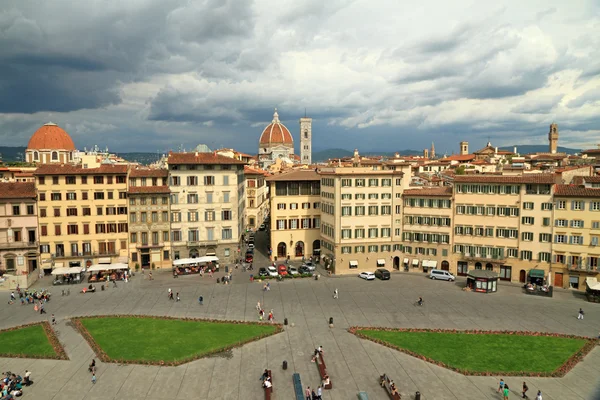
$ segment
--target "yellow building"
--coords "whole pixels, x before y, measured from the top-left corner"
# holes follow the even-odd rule
[[[527,274],[540,274],[547,279],[550,266],[551,255],[552,217],[552,188],[556,179],[553,174],[529,174],[520,176],[478,175],[456,176],[454,182],[453,248],[456,264],[450,271],[465,276],[470,269],[485,269],[497,272],[501,280],[525,282]]]
[[[155,169],[135,167],[129,171],[129,187],[128,191],[129,213],[129,259],[131,268],[139,267],[147,269],[152,267],[159,268],[166,268],[171,267],[170,215],[170,191],[168,185],[168,171],[164,169]]]
[[[35,173],[38,199],[41,265],[45,272],[57,267],[84,266],[100,263],[127,262],[128,247],[127,243],[128,237],[127,165],[102,165],[97,168],[86,169],[77,166],[61,164],[57,165],[46,164],[40,166]]]
[[[403,227],[402,240],[404,256],[400,259],[394,261],[394,268],[398,269],[400,267],[404,270],[414,270],[420,266],[425,270],[435,268],[450,271],[450,267],[452,255],[451,246],[453,233],[452,224],[453,211],[452,202],[453,191],[452,187],[426,187],[428,188],[410,189],[403,191],[404,206],[403,213]]]
[[[587,182],[585,186],[565,185],[556,185],[554,197],[554,210],[552,256],[552,284],[556,287],[561,287],[585,290],[585,277],[596,277],[599,272],[600,244],[600,188],[592,188],[592,184]],[[588,179],[593,182],[596,179]]]
[[[320,256],[321,249],[320,218],[320,207],[321,197],[319,175],[312,169],[300,169],[268,177],[266,180],[269,186],[271,217],[271,247],[274,257],[279,260],[307,258]]]
[[[245,225],[246,229],[255,230],[261,225],[269,214],[269,209],[268,188],[265,177],[269,175],[266,171],[259,170],[246,166],[244,168],[244,172],[246,183],[246,188]]]

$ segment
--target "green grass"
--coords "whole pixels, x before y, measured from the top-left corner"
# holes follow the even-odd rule
[[[100,318],[81,318],[81,322],[104,352],[112,359],[120,359],[134,361],[177,361],[201,356],[216,350],[262,335],[275,333],[277,328],[271,325],[239,324],[198,321],[189,321],[173,319],[131,318],[119,318],[104,317]]]
[[[57,355],[50,342],[42,326],[40,325],[34,325],[13,330],[0,332],[0,353],[5,354],[18,354],[27,357],[45,357]]]
[[[405,349],[443,363],[450,367],[473,372],[521,372],[536,373],[551,372],[557,369],[571,356],[586,344],[586,340],[582,339],[542,336],[529,336],[498,334],[475,334],[453,333],[359,330],[356,332],[372,338],[381,340],[400,348]]]

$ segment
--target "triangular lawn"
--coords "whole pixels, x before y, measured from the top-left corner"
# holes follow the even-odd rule
[[[525,372],[530,374],[537,373],[545,374],[555,371],[573,355],[584,347],[587,342],[585,338],[571,338],[556,336],[541,336],[510,334],[476,334],[456,332],[432,332],[420,331],[414,332],[398,330],[382,330],[358,329],[356,333],[397,348],[423,356],[435,361],[444,363],[448,367],[456,369],[469,373],[484,373],[488,372],[503,373]]]
[[[168,318],[138,317],[86,317],[77,319],[91,336],[93,340],[110,360],[120,360],[132,362],[162,362],[171,363],[185,362],[279,332],[281,328],[277,325],[273,325],[250,323],[234,323]]]
[[[41,323],[32,325],[10,329],[0,331],[0,356],[7,357],[34,358],[58,358],[59,356],[53,347]]]

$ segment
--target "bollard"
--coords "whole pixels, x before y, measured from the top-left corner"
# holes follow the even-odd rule
[[[284,325],[286,325],[287,327],[288,323],[288,318],[284,318]]]
[[[418,390],[415,394],[415,400],[419,400],[421,399],[421,395],[419,391]]]
[[[284,359],[283,364],[282,366],[283,370],[287,370],[288,366],[288,364],[286,360],[285,361]]]

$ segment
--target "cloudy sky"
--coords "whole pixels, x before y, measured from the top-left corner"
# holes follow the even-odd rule
[[[472,149],[484,146],[489,137],[494,145],[545,144],[550,122],[559,123],[560,145],[586,149],[600,141],[600,4],[597,0],[455,1],[431,0],[292,0],[267,1],[261,0],[82,0],[3,0],[0,9],[0,145],[25,145],[33,132],[46,121],[56,122],[70,133],[79,149],[96,144],[118,151],[163,151],[204,143],[213,148],[224,146],[255,153],[259,136],[278,106],[280,117],[297,138],[299,133],[298,119],[306,111],[313,119],[313,145],[316,150],[336,147],[367,150],[423,149],[435,141],[437,152],[457,152],[459,140],[469,140]]]

